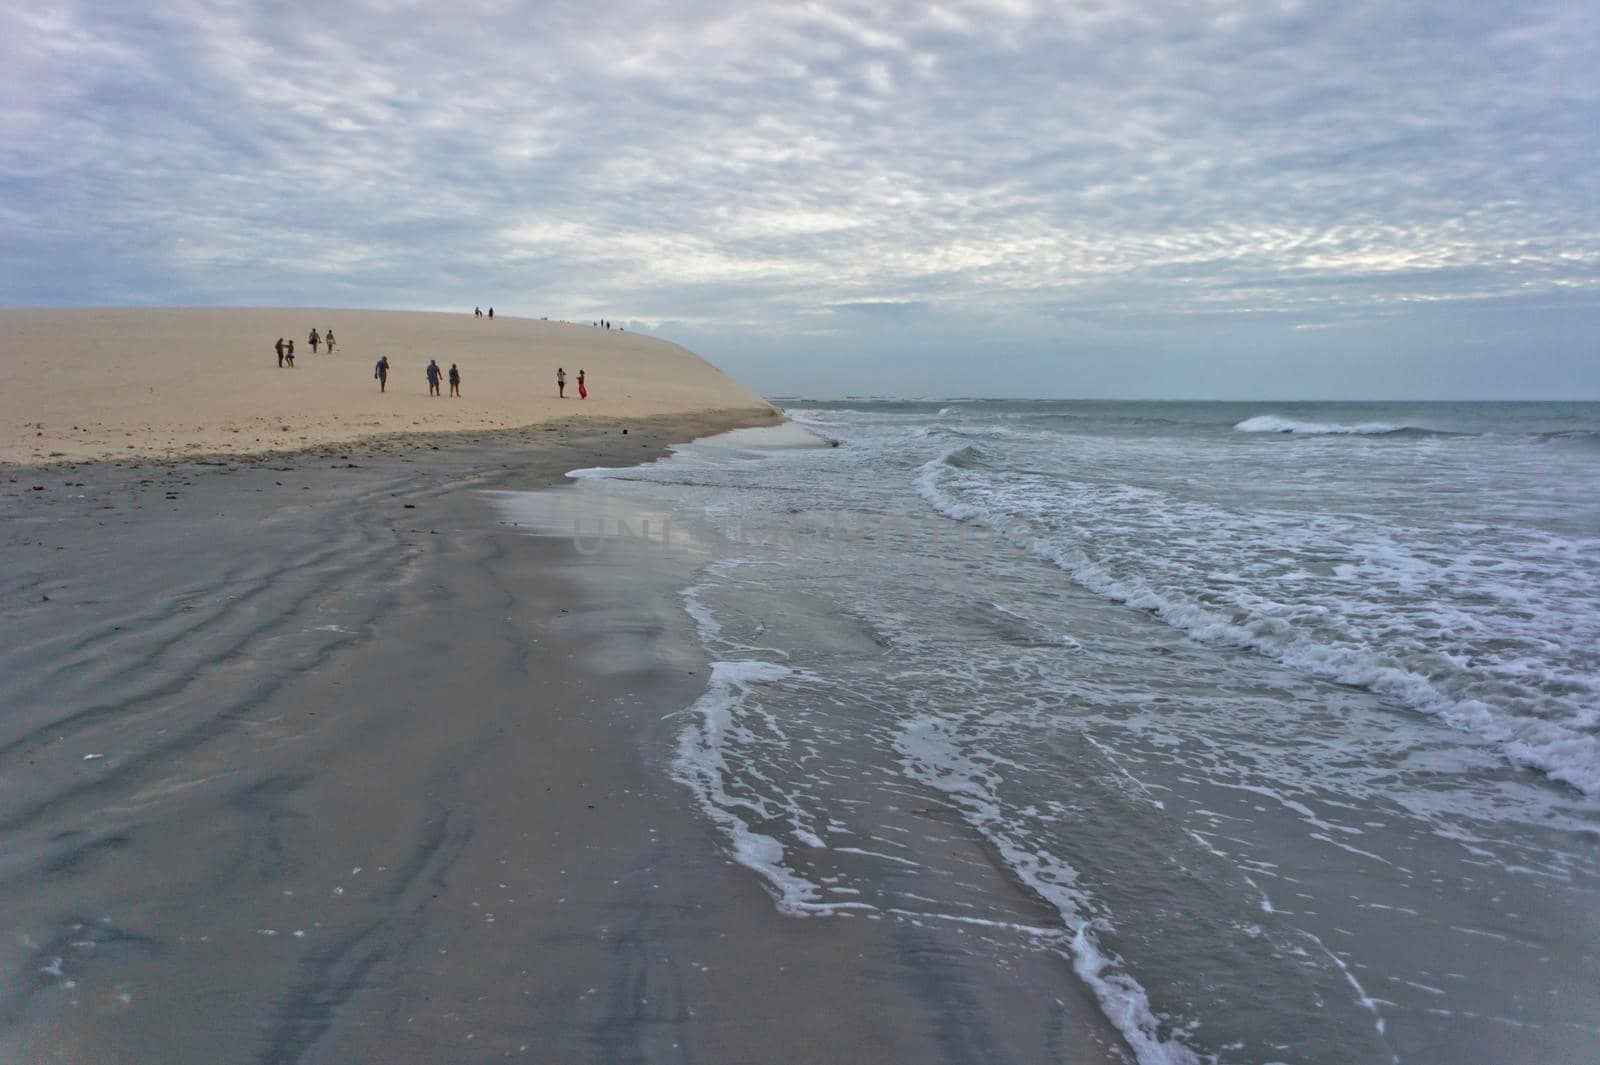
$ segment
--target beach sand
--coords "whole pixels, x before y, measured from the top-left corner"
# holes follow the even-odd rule
[[[0,462],[16,464],[147,455],[168,456],[289,450],[390,434],[511,428],[571,419],[619,419],[725,410],[770,411],[764,401],[688,350],[660,339],[580,324],[461,314],[304,308],[88,308],[84,309],[0,309]],[[423,370],[431,357],[445,370],[458,363],[463,378],[460,398],[429,397]],[[296,368],[279,369],[273,344],[281,337],[296,342]],[[334,354],[312,352],[306,340],[312,328],[339,338]],[[381,353],[390,361],[388,392],[380,395],[372,368]],[[567,399],[558,399],[554,377],[559,366],[568,371]],[[587,370],[589,399],[577,399],[578,370]]]
[[[586,559],[567,541],[502,526],[481,490],[555,485],[570,468],[648,461],[669,443],[745,423],[730,415],[662,417],[632,424],[446,436],[203,464],[155,460],[12,469],[0,478],[5,558],[0,681],[0,1060],[24,1062],[802,1062],[1127,1060],[1062,961],[1024,952],[1004,966],[966,944],[961,925],[783,917],[666,770],[680,712],[704,690],[708,666],[677,601],[674,573],[618,554]]]

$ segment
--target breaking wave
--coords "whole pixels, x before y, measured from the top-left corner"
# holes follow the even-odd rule
[[[1234,426],[1234,430],[1250,433],[1279,433],[1305,435],[1381,435],[1402,434],[1425,435],[1445,435],[1423,427],[1400,425],[1378,422],[1359,423],[1350,425],[1304,421],[1273,415],[1261,415],[1244,420]]]

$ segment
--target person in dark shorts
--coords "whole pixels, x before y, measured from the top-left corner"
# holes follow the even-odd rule
[[[566,375],[564,368],[558,367],[556,375],[556,381],[558,388],[558,396],[564,399],[564,391],[566,380]]]
[[[456,364],[452,363],[448,375],[451,397],[460,398],[460,388],[461,376]]]
[[[312,348],[314,354],[317,353],[318,346],[320,342],[320,337],[314,326],[308,336],[308,342]]]
[[[374,378],[380,380],[380,392],[385,392],[387,379],[389,368],[389,363],[385,354],[378,359],[375,365]]]
[[[294,368],[295,364],[294,340],[288,341],[285,357],[289,368]]]
[[[431,359],[425,371],[430,396],[440,396],[440,385],[441,371],[435,360]]]
[[[285,366],[285,341],[281,336],[276,342],[275,347],[279,369]]]

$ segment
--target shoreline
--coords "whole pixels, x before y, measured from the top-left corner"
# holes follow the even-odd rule
[[[124,455],[86,456],[53,456],[42,462],[16,462],[0,457],[0,474],[32,471],[47,472],[103,466],[151,465],[163,467],[257,464],[267,461],[337,457],[357,452],[367,456],[395,455],[480,444],[496,447],[540,444],[550,432],[575,432],[599,435],[622,431],[645,438],[653,435],[669,445],[737,429],[778,424],[787,419],[780,407],[709,408],[628,418],[619,416],[571,419],[550,418],[520,426],[398,431],[286,447],[243,450],[198,450],[179,453],[135,452]],[[680,432],[693,432],[693,436],[679,437]]]
[[[547,488],[575,468],[653,460],[672,442],[733,426],[667,417],[618,430],[553,430],[533,450],[502,437],[382,451],[311,452],[274,462],[81,464],[69,489],[0,485],[7,555],[0,691],[0,868],[8,905],[0,926],[0,1056],[35,1061],[306,1062],[328,1060],[759,1060],[780,1045],[796,1061],[966,1060],[1015,1041],[1019,1026],[1085,1062],[1116,1059],[1052,1007],[1037,1013],[970,981],[959,940],[891,921],[794,919],[779,914],[758,880],[729,858],[690,795],[664,771],[679,714],[704,692],[709,670],[668,568],[581,559],[571,545],[499,524],[481,490]]]

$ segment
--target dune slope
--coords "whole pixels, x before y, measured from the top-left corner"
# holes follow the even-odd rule
[[[754,421],[770,415],[769,405],[707,362],[678,345],[647,336],[568,323],[441,313],[319,309],[223,308],[78,308],[70,309],[0,309],[0,461],[16,464],[131,456],[286,450],[394,433],[510,428],[559,420],[623,419],[692,412],[750,410]],[[462,372],[462,398],[429,397],[423,370],[430,358]],[[336,353],[312,352],[306,338],[313,327],[337,336]],[[281,337],[296,342],[296,368],[279,369],[273,343]],[[387,394],[380,394],[372,367],[381,353],[391,365]],[[568,373],[567,399],[556,397],[555,374],[559,366]],[[587,370],[588,400],[576,398],[578,370]]]

